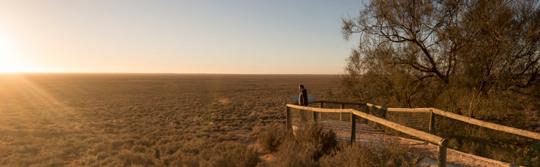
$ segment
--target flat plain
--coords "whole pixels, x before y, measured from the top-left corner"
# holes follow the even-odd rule
[[[9,75],[0,75],[0,166],[82,166],[165,165],[179,164],[190,157],[195,157],[206,148],[225,142],[232,142],[247,145],[254,142],[255,134],[260,127],[275,123],[283,123],[285,104],[293,100],[299,83],[306,85],[310,95],[318,99],[327,99],[339,84],[339,76],[333,75],[259,75],[131,74],[31,74]]]

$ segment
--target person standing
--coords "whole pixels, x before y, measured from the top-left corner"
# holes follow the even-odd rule
[[[299,85],[300,93],[299,92],[298,104],[302,106],[308,106],[308,96],[307,91],[303,85]]]
[[[298,98],[298,105],[304,106],[308,106],[308,96],[307,91],[303,85],[301,84],[300,83],[299,88],[300,92]],[[307,121],[307,113],[305,112],[301,112],[300,115],[302,123]]]

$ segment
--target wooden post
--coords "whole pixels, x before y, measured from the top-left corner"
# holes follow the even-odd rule
[[[429,126],[428,131],[430,134],[433,134],[434,126],[434,117],[435,115],[433,114],[433,110],[430,110]]]
[[[387,108],[382,106],[381,107],[380,109],[375,108],[379,111],[382,112],[381,115],[381,116],[383,119],[387,119]],[[385,127],[385,126],[378,124],[377,123],[377,127],[381,127],[379,128],[383,129],[384,132],[387,132],[386,128]]]
[[[385,119],[387,119],[387,108],[385,107],[381,107],[381,109],[380,109],[382,113],[382,117]]]
[[[318,117],[321,121],[322,119],[322,117],[323,113],[318,113]],[[321,102],[319,105],[320,108],[324,108],[324,102]]]
[[[292,121],[290,109],[289,107],[286,107],[286,126],[287,130],[292,130]]]
[[[313,112],[312,114],[313,122],[317,122],[317,112]]]
[[[360,106],[359,104],[360,111],[364,112],[369,114],[369,106],[368,108],[367,104],[361,104]],[[362,119],[360,123],[367,124],[367,120],[366,119]]]
[[[340,121],[343,121],[343,114],[344,116],[343,112],[340,112]],[[340,109],[344,109],[345,108],[345,104],[342,103],[340,107]]]
[[[356,115],[352,113],[351,114],[351,129],[350,142],[351,144],[355,142],[356,138]]]
[[[445,139],[443,139],[439,145],[439,149],[438,166],[441,167],[446,167],[447,150],[447,140]]]

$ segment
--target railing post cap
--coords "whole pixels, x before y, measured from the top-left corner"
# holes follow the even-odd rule
[[[445,146],[446,147],[448,143],[448,140],[445,138],[443,138],[438,144],[441,146]]]

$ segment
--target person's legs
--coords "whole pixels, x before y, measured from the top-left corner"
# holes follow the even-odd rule
[[[307,113],[305,112],[300,112],[301,119],[302,123],[308,122],[307,121]]]
[[[301,119],[302,123],[306,123],[308,119],[309,113],[304,111],[300,111],[300,114],[299,112]],[[303,105],[301,106],[305,106],[307,105]]]

